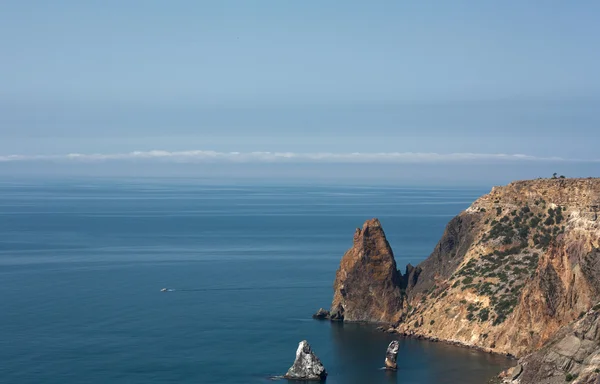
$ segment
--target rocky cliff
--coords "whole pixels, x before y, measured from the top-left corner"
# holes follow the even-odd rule
[[[379,220],[373,219],[365,222],[362,228],[357,228],[354,237],[353,246],[344,254],[337,272],[334,284],[334,295],[331,310],[331,318],[335,320],[354,321],[383,322],[391,323],[397,320],[403,305],[403,299],[401,289],[402,280],[401,275],[398,271],[392,250],[386,238]]]
[[[554,337],[560,329],[578,318],[600,300],[600,179],[540,179],[514,182],[506,186],[494,188],[449,222],[441,239],[430,256],[416,267],[408,266],[404,276],[397,272],[392,253],[377,219],[369,221],[355,234],[354,245],[344,256],[336,276],[332,312],[343,313],[343,319],[394,323],[395,332],[458,343],[496,352],[522,356],[538,349]]]
[[[600,384],[600,302],[589,311],[581,316],[581,318],[570,324],[561,328],[541,349],[521,359],[518,364],[500,375],[503,383],[522,384],[556,384],[568,382],[576,384]]]
[[[540,348],[563,326],[574,320],[600,299],[600,224],[598,217],[600,202],[600,179],[541,179],[515,182],[503,187],[496,187],[488,194],[480,198],[450,222],[442,238],[429,258],[417,267],[422,270],[413,287],[408,290],[409,304],[401,322],[396,328],[399,332],[452,341],[485,349],[519,356]]]

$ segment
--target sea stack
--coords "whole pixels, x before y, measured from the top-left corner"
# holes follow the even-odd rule
[[[503,376],[519,384],[557,384],[563,382],[600,384],[600,235],[600,178],[573,179],[553,177],[549,179],[515,181],[505,186],[494,187],[489,193],[479,198],[449,222],[440,240],[428,258],[416,266],[407,266],[404,277],[398,273],[392,253],[377,219],[368,220],[355,234],[353,246],[343,257],[336,275],[330,320],[392,323],[386,331],[421,338],[444,341],[523,358],[517,367]]]
[[[397,356],[399,348],[399,343],[395,340],[391,342],[390,343],[386,351],[385,364],[386,369],[393,370],[397,370]]]
[[[344,255],[337,271],[334,286],[334,295],[331,308],[330,320],[384,323],[395,323],[399,319],[403,303],[403,298],[401,292],[401,283],[402,277],[397,268],[393,253],[379,220],[375,218],[365,222],[362,228],[357,228],[354,237],[353,245]]]
[[[284,376],[284,378],[294,380],[302,380],[321,381],[326,379],[327,373],[319,358],[315,355],[307,341],[303,340],[299,344],[296,354],[295,361]]]

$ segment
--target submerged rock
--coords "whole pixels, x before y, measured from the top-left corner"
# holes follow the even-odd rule
[[[284,376],[285,379],[302,380],[323,380],[327,377],[327,373],[323,365],[317,356],[313,352],[310,346],[306,340],[302,340],[299,344],[298,348],[296,352],[296,357],[293,365],[292,365]]]
[[[329,311],[324,309],[325,308],[320,308],[312,317],[316,319],[322,320],[327,319],[330,317],[330,313]]]
[[[398,341],[394,340],[394,341],[390,342],[386,352],[385,365],[386,369],[396,370],[397,368],[397,357],[399,348],[399,344]]]

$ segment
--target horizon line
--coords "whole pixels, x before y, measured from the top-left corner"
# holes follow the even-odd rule
[[[539,156],[523,154],[489,153],[471,153],[467,152],[453,153],[421,152],[350,152],[346,153],[322,152],[279,152],[263,151],[241,152],[234,151],[230,152],[207,150],[168,151],[166,150],[152,150],[115,153],[73,153],[49,155],[0,155],[0,162],[24,162],[47,161],[70,162],[98,162],[139,160],[181,163],[221,162],[228,163],[415,163],[466,162],[481,161],[504,162],[580,162],[594,163],[600,162],[600,159],[587,159]]]

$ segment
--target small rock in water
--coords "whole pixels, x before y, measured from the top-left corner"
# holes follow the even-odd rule
[[[330,317],[330,312],[324,309],[325,308],[320,308],[313,316],[313,318],[322,320],[327,319]]]
[[[385,365],[387,369],[396,370],[397,368],[397,356],[399,348],[399,344],[398,341],[394,340],[389,345],[386,352]]]
[[[287,379],[300,380],[324,380],[327,376],[327,372],[319,359],[313,352],[310,346],[306,340],[302,340],[299,344],[296,354],[296,357],[294,363],[283,377]]]

